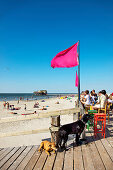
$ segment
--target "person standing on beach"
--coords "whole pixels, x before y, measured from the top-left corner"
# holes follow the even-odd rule
[[[7,102],[7,110],[9,110],[9,102]]]
[[[6,104],[5,100],[3,104],[4,108],[6,108]]]
[[[25,108],[24,108],[26,112],[26,103],[25,105]]]

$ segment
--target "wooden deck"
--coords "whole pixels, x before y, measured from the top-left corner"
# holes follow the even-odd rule
[[[40,153],[38,151],[38,147],[40,146],[30,146],[26,147],[26,146],[14,148],[1,148],[0,151],[0,169],[3,170],[7,170],[5,169],[12,170],[33,170],[31,169],[38,170],[42,170],[40,169],[48,170],[52,170],[50,169],[57,170],[63,170],[61,169],[68,170],[74,170],[72,169],[79,170],[95,170],[93,169],[100,170],[112,170],[113,168],[113,116],[112,116],[108,125],[107,123],[106,133],[106,137],[104,140],[99,134],[96,139],[95,137],[94,139],[93,132],[86,132],[86,137],[88,142],[89,143],[85,145],[83,144],[80,146],[74,146],[73,140],[69,140],[68,142],[68,146],[69,150],[68,151],[58,152],[57,154],[53,154],[50,156],[46,156],[48,155],[44,152]]]

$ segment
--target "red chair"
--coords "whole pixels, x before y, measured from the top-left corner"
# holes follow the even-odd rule
[[[96,138],[97,133],[101,133],[102,135],[102,137],[103,135],[105,139],[105,135],[106,121],[106,114],[102,113],[95,113],[94,116],[94,134]],[[101,128],[99,128],[101,129],[97,128],[97,124],[100,123],[101,121]]]

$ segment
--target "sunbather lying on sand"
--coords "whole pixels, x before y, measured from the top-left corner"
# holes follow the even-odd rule
[[[18,114],[15,112],[10,112],[10,114]]]
[[[26,113],[24,114],[24,113],[20,115],[28,115],[34,114],[38,114],[35,110],[34,113]]]
[[[58,101],[54,104],[59,104],[59,101]]]
[[[22,107],[18,107],[16,108],[12,108],[9,110],[20,110],[21,108]]]
[[[43,108],[41,109],[38,110],[46,110],[48,109],[43,106]]]

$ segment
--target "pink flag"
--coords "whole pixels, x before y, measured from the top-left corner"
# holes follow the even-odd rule
[[[76,77],[75,82],[75,86],[78,87],[78,79],[77,70],[76,73]]]
[[[78,52],[77,54],[78,41],[77,43],[65,50],[60,52],[52,59],[51,63],[51,67],[55,68],[58,67],[74,67],[78,65]]]

